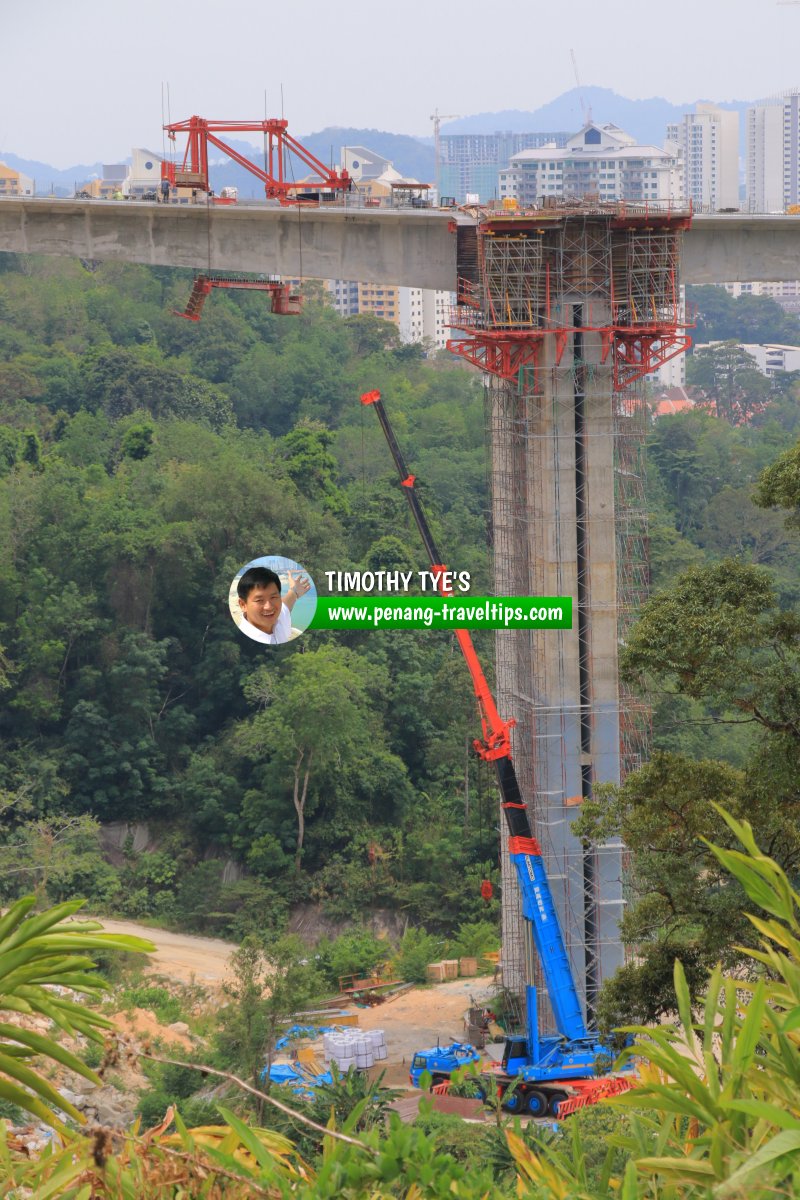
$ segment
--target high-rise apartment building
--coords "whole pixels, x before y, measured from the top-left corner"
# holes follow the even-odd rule
[[[682,197],[683,191],[678,161],[675,155],[654,146],[639,146],[633,137],[612,124],[600,126],[590,121],[580,132],[570,137],[562,149],[552,144],[535,149],[524,150],[512,156],[507,167],[499,172],[499,197],[513,199],[523,207],[538,204],[552,197],[584,197],[591,194],[601,201],[625,199],[634,201],[663,200]]]
[[[696,112],[685,114],[681,122],[667,127],[667,142],[676,144],[683,166],[685,194],[697,207],[706,207],[715,210],[739,208],[739,117],[737,112],[724,110],[710,103],[701,102],[696,105]]]
[[[748,210],[755,212],[784,212],[789,205],[800,204],[800,91],[793,90],[764,101],[746,110],[746,198]]]
[[[334,308],[343,317],[365,314],[372,314],[397,325],[402,343],[424,343],[437,349],[444,349],[450,333],[447,323],[456,300],[454,294],[448,291],[335,280],[328,280],[325,285],[332,295]]]
[[[402,287],[400,291],[399,304],[399,323],[400,337],[403,342],[423,342],[438,349],[444,349],[451,334],[448,324],[455,299],[454,294],[448,291]]]
[[[454,196],[458,203],[464,203],[468,195],[477,196],[482,204],[498,196],[498,172],[507,165],[512,156],[522,151],[552,144],[563,148],[570,135],[566,132],[550,132],[514,133],[509,131],[489,134],[443,134],[440,138],[440,191],[443,196]]]

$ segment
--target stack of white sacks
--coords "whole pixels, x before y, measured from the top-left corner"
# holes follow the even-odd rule
[[[345,1074],[351,1068],[362,1070],[388,1058],[388,1051],[383,1030],[346,1030],[323,1034],[323,1047],[325,1063],[335,1063],[340,1073]]]

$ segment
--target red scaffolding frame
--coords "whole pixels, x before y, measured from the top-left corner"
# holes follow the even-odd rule
[[[526,368],[535,390],[545,339],[552,335],[553,365],[559,366],[571,329],[562,316],[561,292],[566,288],[563,273],[559,271],[559,241],[566,222],[584,219],[605,224],[610,264],[607,278],[591,281],[597,299],[604,293],[611,319],[595,325],[590,319],[582,329],[600,333],[602,364],[612,355],[614,388],[621,391],[689,348],[691,323],[682,312],[678,284],[680,234],[691,224],[691,205],[666,204],[620,204],[579,205],[533,213],[485,213],[478,221],[475,278],[458,278],[457,302],[448,325],[460,335],[448,340],[447,349],[488,373],[512,381]]]

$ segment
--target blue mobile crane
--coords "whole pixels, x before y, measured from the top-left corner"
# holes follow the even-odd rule
[[[541,966],[558,1034],[545,1037],[538,1033],[537,988],[529,981],[526,987],[526,1034],[507,1038],[501,1063],[492,1076],[508,1111],[525,1111],[537,1116],[556,1112],[580,1081],[593,1081],[598,1057],[613,1058],[613,1053],[585,1021],[539,844],[533,835],[512,760],[510,732],[514,722],[501,719],[468,630],[454,631],[469,670],[481,720],[483,738],[472,743],[480,758],[495,764],[503,811],[509,832],[509,855],[518,879],[525,922],[527,977],[531,981],[534,945]],[[416,478],[407,469],[378,390],[362,394],[361,402],[375,409],[433,571],[442,580],[446,571],[415,489]],[[451,594],[440,584],[442,595]],[[414,1058],[433,1054],[428,1050]]]

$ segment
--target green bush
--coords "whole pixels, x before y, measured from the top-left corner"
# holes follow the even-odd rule
[[[200,1126],[220,1124],[222,1119],[216,1101],[194,1095],[186,1099],[178,1102],[177,1107],[184,1122],[188,1128],[195,1128]]]
[[[320,967],[332,985],[338,987],[340,977],[355,974],[363,977],[370,974],[378,964],[387,958],[390,948],[386,942],[377,938],[366,929],[354,929],[341,935],[334,940],[323,939],[317,946]]]
[[[494,923],[488,921],[468,922],[460,925],[454,940],[450,945],[448,953],[454,958],[467,957],[474,957],[481,961],[485,961],[484,956],[499,949],[500,945],[500,939],[498,929]]]
[[[0,1121],[6,1121],[18,1125],[26,1124],[30,1118],[15,1104],[3,1098],[0,1098]]]
[[[420,927],[409,927],[403,936],[398,954],[394,960],[394,967],[399,977],[408,982],[425,982],[427,977],[427,966],[441,957],[442,941],[427,933],[425,929]]]
[[[88,1041],[83,1050],[81,1057],[86,1066],[94,1070],[98,1068],[103,1058],[103,1047],[96,1042],[92,1041]]]
[[[168,1024],[182,1019],[183,1014],[181,1004],[179,999],[163,987],[148,985],[124,989],[121,998],[123,1006],[132,1008],[136,1007],[152,1010],[161,1024]]]
[[[170,1095],[173,1100],[186,1100],[197,1091],[204,1081],[203,1075],[198,1071],[168,1063],[161,1063],[160,1068],[160,1078],[161,1090]]]
[[[136,1110],[137,1115],[141,1118],[141,1128],[145,1130],[159,1124],[163,1119],[166,1111],[172,1102],[172,1098],[164,1091],[159,1088],[155,1088],[144,1092],[140,1095]]]

